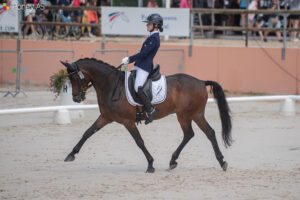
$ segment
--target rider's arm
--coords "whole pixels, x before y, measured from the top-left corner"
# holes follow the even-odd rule
[[[148,55],[153,49],[157,48],[158,42],[156,38],[152,37],[151,37],[143,44],[144,46],[140,52],[134,55],[129,57],[129,63],[131,63],[140,58],[144,58],[144,57],[148,56]]]

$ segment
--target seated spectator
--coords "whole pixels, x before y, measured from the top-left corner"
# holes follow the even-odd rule
[[[281,23],[279,19],[279,16],[277,15],[271,15],[268,20],[268,27],[270,28],[274,27],[275,28],[279,28],[281,27]],[[278,10],[279,8],[279,0],[273,0],[272,3],[269,4],[268,9],[271,10]],[[279,42],[282,42],[281,33],[280,31],[276,31],[276,35],[278,39]],[[269,31],[265,31],[264,35],[264,39],[262,39],[266,42],[268,41],[267,38],[267,37],[269,33]]]
[[[87,16],[88,18],[88,22],[92,24],[97,24],[98,22],[98,16],[97,11],[93,10],[88,10]],[[91,37],[95,37],[95,27],[92,27],[90,33],[89,31],[89,36]],[[97,3],[95,0],[91,0],[91,2],[88,1],[88,4],[86,5],[90,6],[88,5],[92,6],[96,6],[96,2]]]
[[[238,1],[240,8],[241,9],[245,9],[247,8],[247,4],[246,0],[238,0]],[[246,25],[246,16],[245,14],[241,14],[241,24],[244,29]],[[247,32],[244,30],[241,32],[244,34]]]
[[[251,14],[249,14],[248,17],[249,22],[249,26],[250,28],[254,27],[254,25],[259,28],[261,27],[260,24],[260,19],[259,15]],[[259,6],[259,0],[251,0],[253,1],[249,4],[248,9],[251,10],[258,10]],[[259,31],[259,35],[261,40],[263,41],[263,35],[262,31]]]
[[[171,3],[172,1],[171,6],[173,8],[179,8],[180,6],[180,4],[181,0],[172,0]]]
[[[87,24],[88,22],[87,16],[88,10],[83,10],[82,15],[81,21],[83,24]],[[82,26],[81,29],[82,34],[84,34],[85,30],[87,29],[89,34],[90,30],[90,27]],[[87,1],[81,1],[81,6],[88,6],[88,5]]]
[[[238,14],[229,14],[228,16],[227,25],[230,26],[239,26],[240,22],[240,15]],[[237,0],[230,0],[229,3],[228,8],[231,9],[237,9],[239,8],[239,4],[238,4]],[[226,32],[231,34],[232,32],[233,31],[228,31]]]
[[[74,11],[73,12],[75,17],[76,15],[76,22],[80,23],[81,22],[81,18],[82,14],[80,10],[76,10]],[[80,7],[80,0],[72,0],[71,4],[68,6]]]
[[[62,18],[64,22],[67,22],[71,20],[68,20],[69,12],[70,11],[65,10],[64,9],[61,15]],[[70,1],[68,0],[59,0],[58,3],[58,5],[63,6],[68,6],[70,5]],[[59,32],[60,26],[56,26],[56,30],[55,34],[58,35],[59,35]],[[68,26],[65,26],[66,30],[66,34],[68,35],[69,31]]]
[[[150,8],[158,8],[158,5],[156,0],[148,0],[147,7]]]
[[[300,21],[300,15],[291,15],[291,19],[293,28],[295,28],[295,29],[299,27]],[[300,10],[300,1],[298,0],[292,0],[292,1],[290,5],[290,10]],[[292,31],[291,34],[291,41],[297,42],[298,41],[299,41],[297,37],[298,31]]]
[[[181,0],[180,4],[180,8],[191,8],[191,0]]]
[[[25,9],[25,17],[27,22],[33,22],[33,18],[35,17],[36,11],[33,7],[35,2],[35,4],[38,3],[33,1],[35,0],[25,0],[22,2],[27,5]],[[34,36],[35,32],[35,28],[34,25],[30,24],[32,25],[26,25],[23,33],[25,34],[23,35],[27,35],[29,30],[30,27],[31,29],[31,35],[29,36]]]

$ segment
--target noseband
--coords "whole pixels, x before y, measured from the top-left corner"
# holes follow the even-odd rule
[[[79,69],[75,62],[71,64],[75,70],[74,72],[68,73],[69,80],[72,76],[77,75],[77,78],[74,79],[77,80],[77,84],[79,89],[79,93],[77,94],[71,94],[74,96],[80,96],[83,100],[85,95],[85,94],[88,89],[92,86],[92,84],[91,82],[88,86],[88,84],[86,84],[86,80],[84,75]]]

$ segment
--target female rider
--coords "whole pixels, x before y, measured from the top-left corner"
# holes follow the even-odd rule
[[[162,32],[163,30],[162,25],[163,27],[163,20],[160,15],[155,13],[148,16],[146,21],[142,21],[147,23],[147,29],[150,33],[150,36],[145,40],[139,53],[132,56],[123,58],[121,64],[126,65],[129,63],[135,62],[135,66],[133,70],[136,70],[136,78],[134,87],[137,94],[142,101],[146,109],[147,113],[146,112],[147,118],[144,124],[148,124],[153,121],[158,112],[151,104],[151,102],[147,95],[143,92],[142,88],[147,79],[148,75],[153,71],[153,60],[160,46],[160,42],[159,31]]]

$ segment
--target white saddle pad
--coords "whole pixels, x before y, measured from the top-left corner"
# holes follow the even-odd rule
[[[166,98],[167,90],[166,78],[162,75],[160,79],[158,81],[152,82],[152,94],[153,98],[151,102],[151,104],[159,104],[163,102]],[[141,106],[141,105],[135,102],[129,90],[128,85],[128,79],[130,75],[131,72],[126,71],[125,74],[125,86],[126,96],[129,103],[133,106]]]

